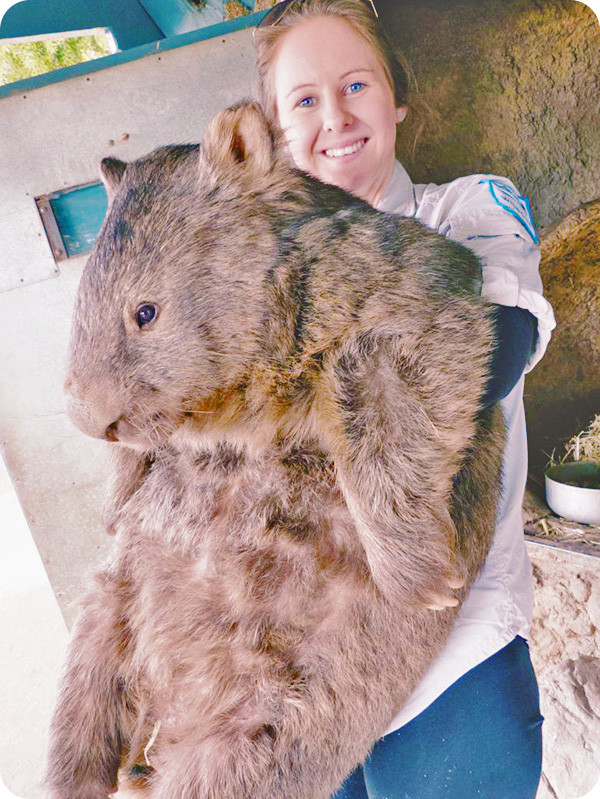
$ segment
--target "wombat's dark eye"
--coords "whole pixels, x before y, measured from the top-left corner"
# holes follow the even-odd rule
[[[148,325],[158,317],[158,310],[157,306],[151,303],[143,303],[137,308],[135,316],[138,326],[142,328]]]

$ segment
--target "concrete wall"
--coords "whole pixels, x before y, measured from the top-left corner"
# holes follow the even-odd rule
[[[0,519],[2,524],[0,539],[0,704],[2,711],[0,726],[0,799],[42,799],[45,795],[40,786],[45,765],[50,717],[56,698],[57,678],[64,660],[68,637],[67,628],[37,549],[4,465],[0,458]]]
[[[97,164],[107,154],[130,160],[164,143],[199,141],[206,123],[216,110],[251,93],[254,73],[250,30],[246,30],[171,50],[0,100],[0,329],[0,443],[14,484],[67,621],[73,619],[73,605],[92,562],[100,560],[108,544],[98,521],[106,469],[104,445],[88,440],[71,426],[62,409],[62,382],[73,298],[86,257],[63,261],[57,269],[45,237],[34,200],[39,195],[97,179]]]

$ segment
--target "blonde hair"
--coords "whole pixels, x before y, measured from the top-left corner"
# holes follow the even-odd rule
[[[322,16],[329,16],[344,19],[367,41],[379,59],[395,99],[396,108],[409,105],[410,71],[402,56],[397,53],[388,39],[379,20],[362,0],[292,0],[274,24],[256,28],[254,34],[258,80],[258,99],[273,128],[278,129],[278,118],[271,70],[278,43],[288,31],[304,20]]]

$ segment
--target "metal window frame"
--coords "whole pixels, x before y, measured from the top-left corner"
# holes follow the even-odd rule
[[[95,187],[101,187],[101,183],[97,180],[69,187],[36,197],[35,201],[54,260],[58,263],[65,260],[83,255],[90,251],[92,247],[80,249],[76,252],[69,251],[70,247],[63,237],[52,202],[64,196]]]
[[[52,195],[44,195],[35,199],[36,204],[53,257],[57,263],[68,258],[67,250],[63,240],[50,202]]]

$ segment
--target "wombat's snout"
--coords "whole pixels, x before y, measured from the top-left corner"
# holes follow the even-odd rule
[[[106,413],[106,408],[102,413],[95,409],[88,403],[66,389],[64,399],[65,410],[70,419],[76,427],[89,436],[111,441],[117,441],[116,429],[119,412],[114,415]]]

